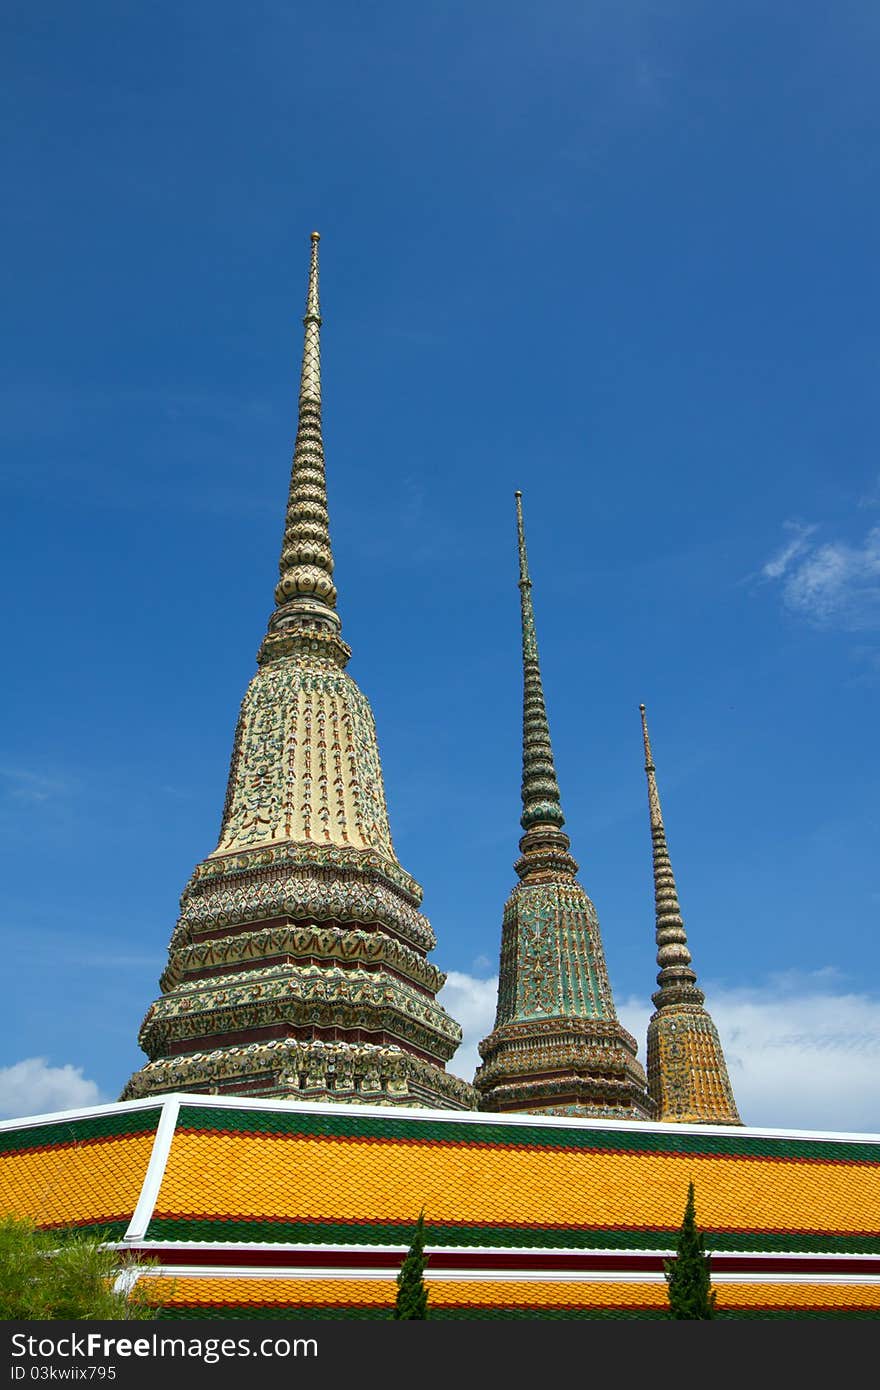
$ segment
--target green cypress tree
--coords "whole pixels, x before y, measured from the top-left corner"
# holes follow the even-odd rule
[[[397,1291],[395,1308],[392,1316],[395,1320],[428,1318],[427,1304],[428,1292],[423,1278],[426,1261],[424,1253],[425,1238],[423,1209],[420,1213],[411,1245],[397,1277]]]
[[[668,1285],[669,1317],[675,1319],[706,1320],[716,1318],[715,1295],[710,1286],[710,1256],[705,1253],[703,1237],[696,1224],[694,1184],[690,1181],[683,1221],[677,1238],[675,1259],[664,1263],[665,1275]]]

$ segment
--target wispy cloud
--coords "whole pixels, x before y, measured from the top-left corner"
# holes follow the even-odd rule
[[[873,485],[866,494],[860,497],[858,504],[860,508],[875,508],[880,507],[880,475],[879,473]]]
[[[115,387],[111,390],[36,381],[16,381],[0,387],[0,415],[4,434],[14,437],[66,436],[73,425],[81,424],[84,418],[114,415],[124,411],[143,409],[172,423],[196,421],[223,427],[240,425],[243,417],[250,422],[271,420],[271,404],[261,396],[224,391],[186,390],[170,384],[139,387]]]
[[[818,528],[815,524],[807,525],[794,521],[789,521],[784,524],[785,529],[793,534],[790,539],[774,558],[764,565],[761,572],[764,577],[770,579],[781,578],[792,563],[809,548],[809,539]]]
[[[42,969],[46,960],[51,959],[56,967],[64,971],[68,979],[74,979],[79,973],[97,970],[121,971],[126,970],[160,972],[163,964],[162,954],[158,951],[138,950],[136,941],[128,949],[109,928],[103,933],[76,930],[69,922],[60,927],[46,926],[38,922],[30,922],[26,931],[10,934],[5,946],[7,962],[18,972]],[[17,904],[3,903],[7,918],[17,916]]]
[[[771,977],[751,989],[707,985],[707,1005],[719,1031],[739,1109],[746,1125],[880,1133],[880,997],[846,987],[843,976],[831,966],[808,974],[796,972]],[[493,1029],[498,977],[484,979],[451,971],[440,1001],[463,1026],[464,1042],[451,1062],[451,1070],[470,1081],[479,1062],[477,1043]],[[631,997],[617,1004],[622,1023],[639,1041],[642,1064],[651,1005],[641,998]]]
[[[62,779],[22,769],[8,768],[0,768],[1,787],[5,795],[15,800],[38,803],[54,800],[67,794],[70,789],[69,783]]]
[[[430,527],[425,524],[431,496],[417,472],[402,476],[393,496],[379,497],[368,513],[362,511],[357,518],[357,527],[350,533],[349,542],[373,562],[399,568],[402,553],[399,541],[400,534],[407,535],[406,560],[407,566],[431,564],[441,554],[448,555],[455,540],[441,525],[436,515],[432,515]]]
[[[0,1069],[0,1118],[15,1118],[98,1104],[104,1100],[96,1083],[84,1077],[82,1068],[70,1064],[51,1066],[46,1058],[32,1057]]]
[[[812,539],[817,527],[791,522],[786,527],[794,533],[784,547],[763,568],[761,573],[764,579],[781,582],[783,603],[791,612],[819,626],[836,626],[846,631],[865,631],[880,627],[880,527],[873,527],[860,543],[833,541],[817,544]]]
[[[161,792],[177,800],[193,800],[193,791],[188,788],[183,788],[170,784],[163,784],[160,788]]]

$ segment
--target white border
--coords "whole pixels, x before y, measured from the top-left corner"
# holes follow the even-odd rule
[[[124,1243],[142,1239],[145,1235],[151,1219],[173,1141],[180,1105],[179,1100],[173,1096],[163,1104],[139,1198],[124,1237]]]
[[[146,1255],[159,1250],[189,1251],[195,1258],[200,1252],[225,1251],[232,1253],[259,1252],[285,1254],[302,1264],[312,1255],[384,1254],[397,1256],[408,1248],[406,1240],[397,1245],[314,1244],[308,1245],[264,1242],[198,1241],[163,1240],[154,1237],[149,1240],[140,1240],[137,1247]],[[661,1259],[675,1258],[675,1246],[650,1248],[572,1247],[500,1246],[447,1246],[426,1244],[426,1255],[479,1256],[512,1256],[544,1259],[548,1263],[558,1256],[607,1257],[655,1257]],[[880,1276],[880,1254],[828,1252],[720,1250],[716,1248],[706,1252],[713,1257],[746,1261],[800,1261],[807,1263],[818,1260],[861,1261],[868,1269],[875,1265]],[[203,1271],[208,1272],[212,1266],[200,1265]]]
[[[637,1132],[670,1135],[674,1133],[729,1137],[819,1140],[846,1143],[880,1143],[880,1134],[873,1132],[842,1132],[669,1122],[591,1119],[537,1114],[498,1114],[494,1112],[439,1110],[391,1105],[366,1105],[331,1102],[281,1100],[255,1097],[240,1097],[174,1092],[141,1099],[0,1121],[0,1131],[92,1117],[129,1109],[147,1109],[163,1106],[169,1102],[196,1107],[331,1115],[339,1118],[359,1116],[388,1119],[400,1118],[432,1124],[458,1123],[516,1128],[520,1126],[601,1131]]]
[[[394,1270],[379,1271],[340,1267],[332,1270],[293,1266],[287,1268],[261,1267],[216,1266],[209,1269],[199,1266],[156,1266],[141,1269],[138,1277],[265,1280],[298,1280],[311,1283],[321,1281],[394,1282]],[[484,1282],[521,1284],[542,1283],[666,1283],[663,1272],[607,1272],[602,1270],[563,1272],[473,1270],[432,1272],[429,1268],[424,1275],[429,1286],[443,1282],[466,1283]],[[880,1285],[880,1276],[819,1274],[810,1277],[794,1274],[713,1274],[711,1284],[748,1284],[869,1285]]]
[[[4,1120],[0,1121],[0,1131],[89,1118],[106,1114],[111,1114],[123,1109],[144,1110],[159,1108],[169,1099],[179,1099],[179,1095],[158,1095],[158,1096],[123,1102],[110,1102],[94,1106]]]

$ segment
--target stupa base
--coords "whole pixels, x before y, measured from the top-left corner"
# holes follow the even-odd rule
[[[131,1077],[120,1099],[125,1100],[172,1092],[249,1096],[266,1098],[472,1110],[477,1108],[477,1095],[470,1085],[433,1064],[398,1049],[370,1044],[308,1043],[281,1039],[162,1058],[149,1062]]]

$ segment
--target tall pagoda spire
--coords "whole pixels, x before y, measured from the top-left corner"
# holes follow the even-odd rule
[[[478,1046],[483,1062],[474,1078],[481,1109],[637,1119],[650,1118],[652,1111],[635,1041],[617,1020],[595,908],[576,878],[578,866],[570,854],[551,743],[540,669],[520,492],[515,493],[516,504],[522,629],[523,687],[523,761],[520,857],[514,865],[519,879],[504,909],[497,1013],[493,1032]]]
[[[311,258],[304,320],[304,336],[298,406],[298,420],[279,568],[280,578],[275,590],[276,608],[269,621],[269,631],[258,658],[260,663],[300,650],[316,640],[339,667],[343,669],[352,653],[339,636],[341,624],[336,609],[337,591],[333,580],[334,562],[330,537],[321,408],[321,367],[318,232],[311,233]]]
[[[704,1006],[705,994],[697,986],[667,844],[644,703],[640,704],[652,843],[658,975],[658,990],[651,996],[656,1009],[648,1028],[648,1087],[660,1120],[675,1122],[698,1121],[739,1125],[739,1118],[718,1033],[714,1023]]]
[[[524,698],[523,703],[523,728],[522,827],[526,832],[534,825],[546,824],[561,828],[564,822],[552,749],[539,661],[534,614],[531,595],[532,583],[529,572],[522,511],[522,493],[518,490],[515,494],[519,557]]]
[[[150,1060],[130,1079],[123,1098],[180,1090],[470,1109],[477,1103],[472,1087],[444,1070],[461,1040],[461,1030],[435,999],[446,978],[427,958],[436,943],[430,924],[419,911],[422,889],[399,863],[392,843],[373,715],[367,700],[344,669],[352,653],[340,636],[329,529],[322,434],[318,241],[312,232],[297,427],[275,605],[239,715],[218,846],[197,866],[184,892],[159,996],[146,1015],[138,1039]]]

